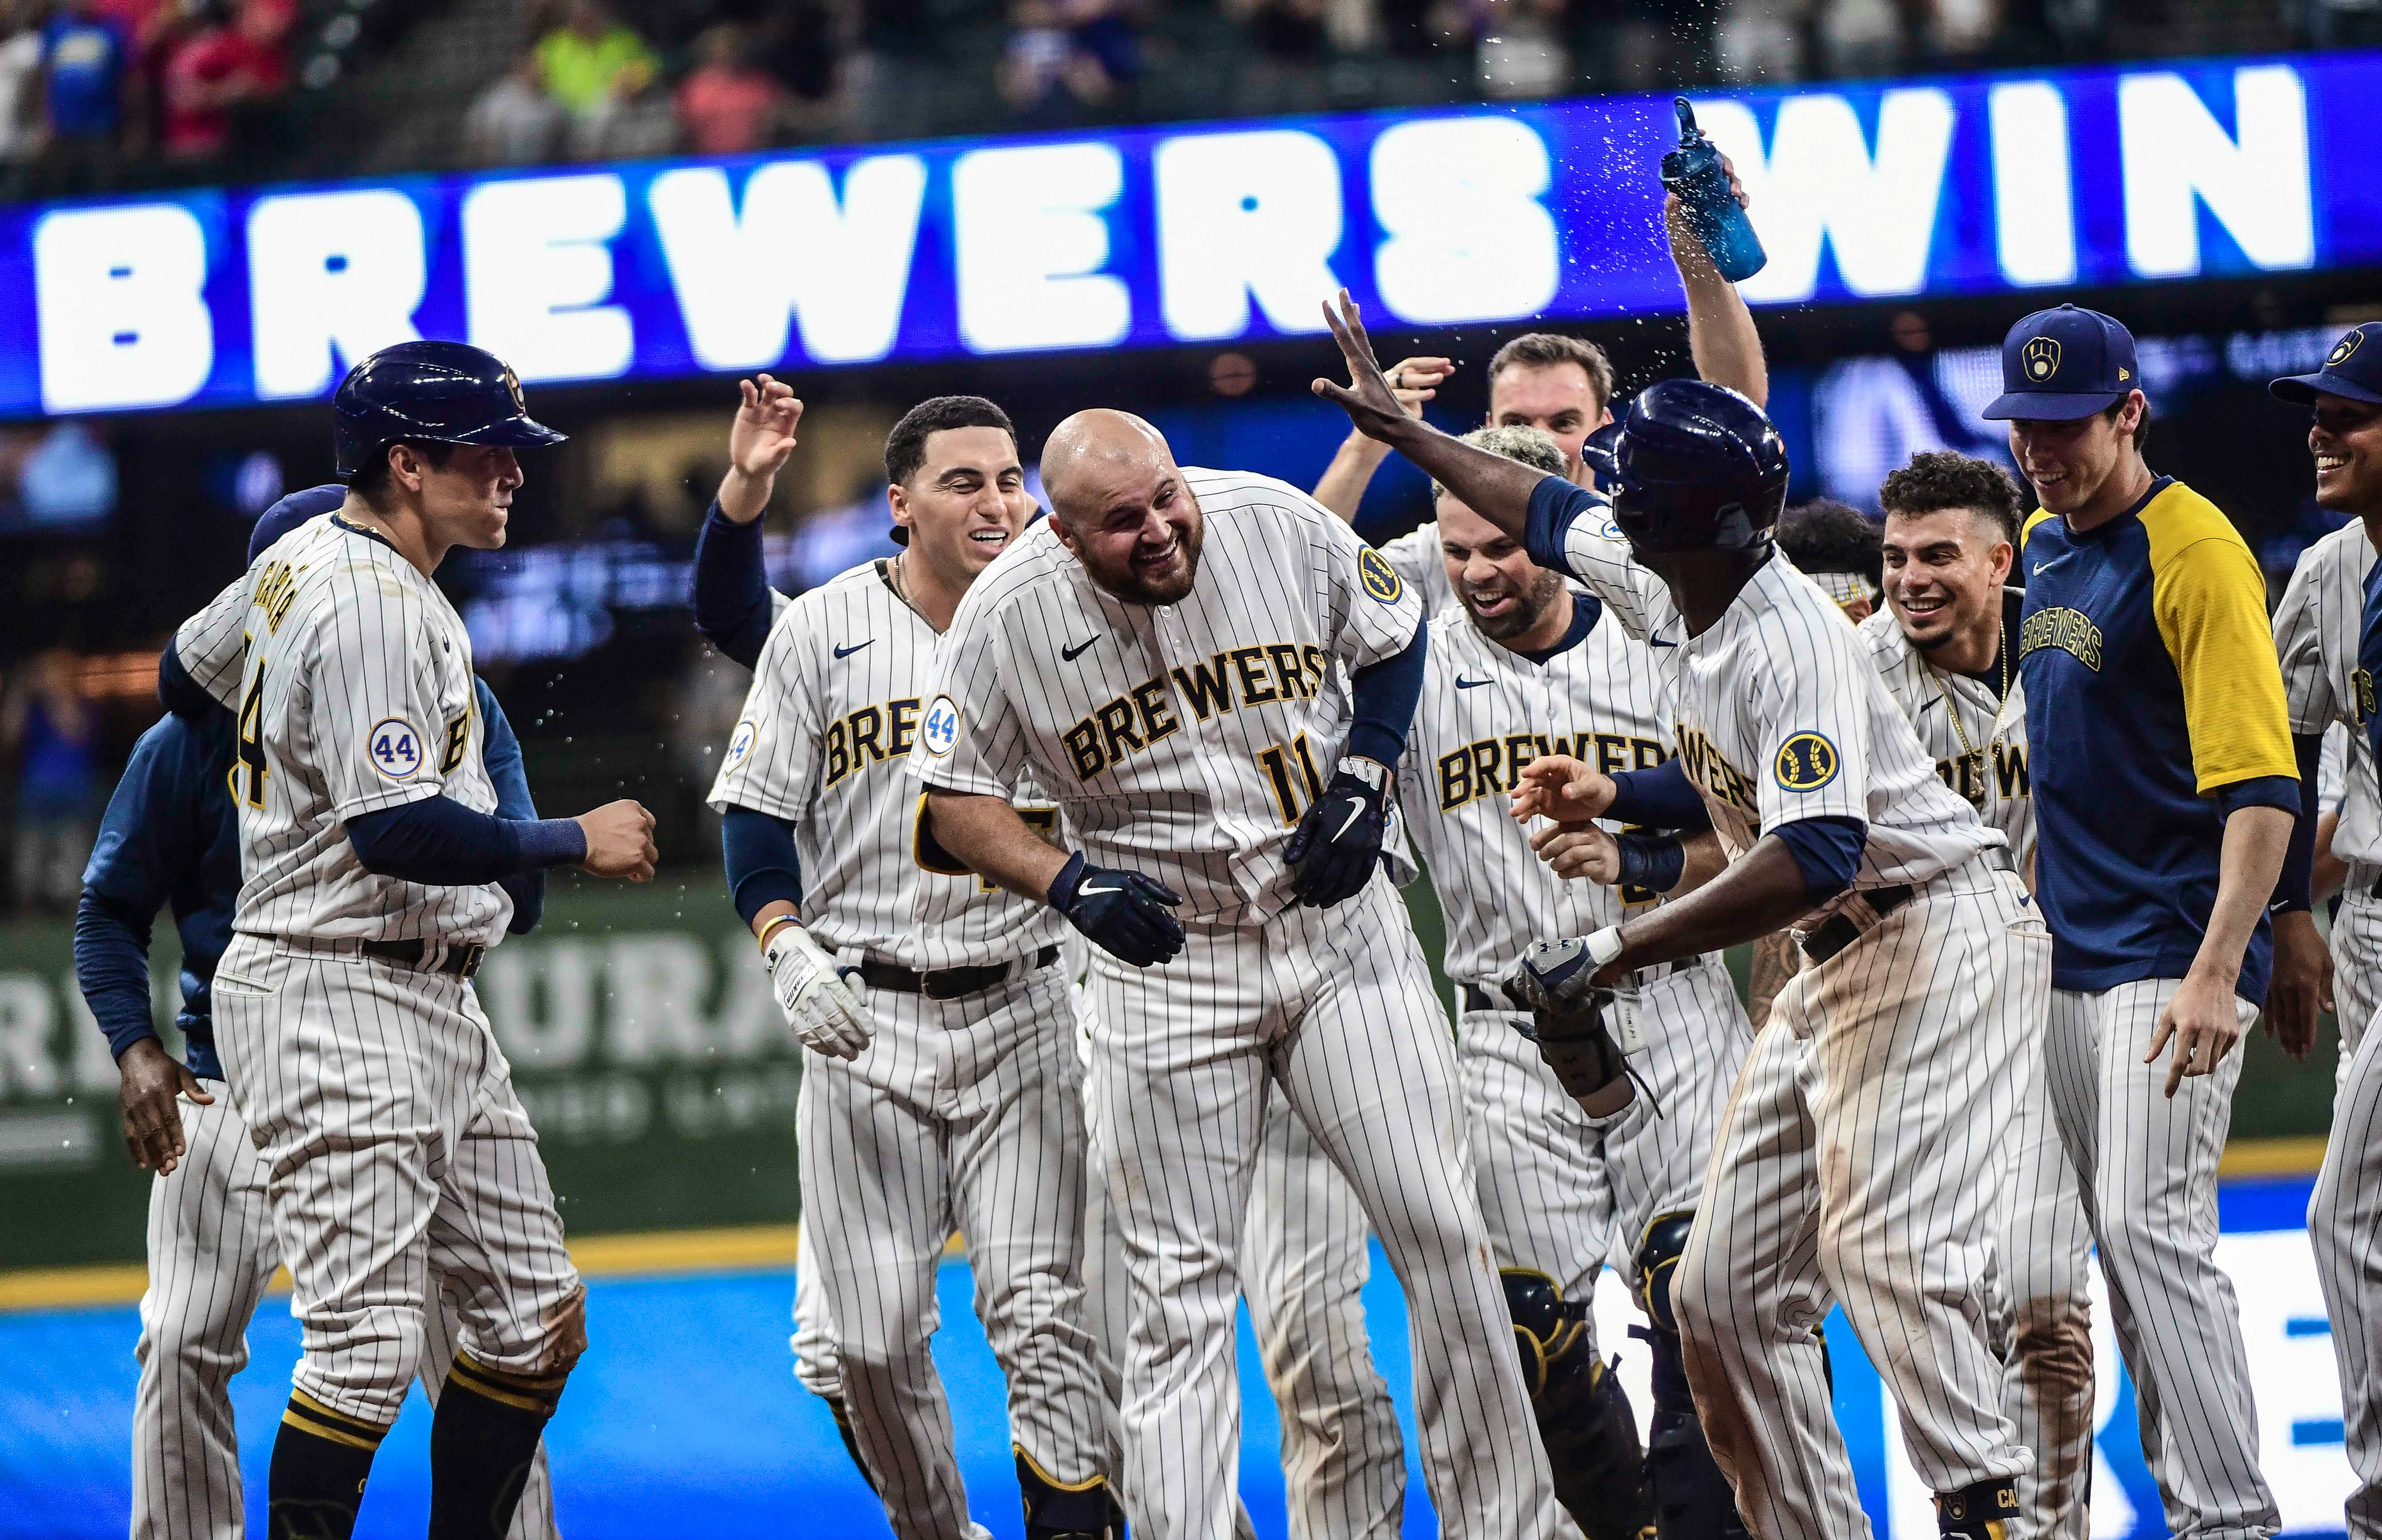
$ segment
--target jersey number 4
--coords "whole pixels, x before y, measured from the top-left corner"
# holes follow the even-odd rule
[[[227,777],[234,801],[258,809],[264,805],[264,785],[268,772],[262,739],[261,723],[264,665],[260,657],[242,697],[238,714],[236,757]]]

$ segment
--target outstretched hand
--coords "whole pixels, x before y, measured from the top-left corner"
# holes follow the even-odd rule
[[[1361,322],[1359,307],[1344,287],[1334,303],[1328,300],[1322,306],[1324,319],[1342,352],[1349,372],[1350,384],[1344,386],[1320,376],[1311,383],[1314,394],[1342,407],[1360,434],[1386,443],[1412,421],[1389,380],[1384,376]]]
[[[783,468],[797,444],[796,432],[804,406],[787,384],[763,373],[754,380],[739,380],[740,406],[731,427],[730,440],[731,466],[718,495],[723,514],[742,524],[758,517],[766,507],[775,475]]]
[[[1612,779],[1572,756],[1541,754],[1528,762],[1522,768],[1521,780],[1512,792],[1512,814],[1519,823],[1541,816],[1559,824],[1580,824],[1604,815],[1619,790]]]

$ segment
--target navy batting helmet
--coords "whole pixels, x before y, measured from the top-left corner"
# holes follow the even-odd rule
[[[1767,541],[1785,502],[1789,465],[1781,435],[1761,409],[1734,390],[1696,380],[1667,380],[1642,392],[1631,404],[1615,451],[1614,519],[1635,548],[1655,551],[1750,548]]]
[[[350,480],[391,443],[419,441],[462,445],[528,446],[559,444],[567,436],[529,418],[518,375],[493,353],[464,343],[424,340],[397,344],[365,358],[350,371],[334,396],[336,471],[341,481]]]

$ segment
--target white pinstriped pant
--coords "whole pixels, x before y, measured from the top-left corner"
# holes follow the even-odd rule
[[[2143,1063],[2161,1010],[2181,981],[2152,978],[2095,992],[2053,991],[2046,1055],[2048,1082],[2060,1132],[2079,1170],[2093,1173],[2082,1195],[2105,1276],[2115,1334],[2136,1389],[2143,1451],[2161,1491],[2167,1522],[2177,1540],[2273,1535],[2280,1526],[2279,1512],[2257,1466],[2257,1429],[2234,1289],[2213,1258],[2217,1237],[2216,1176],[2244,1055],[2237,1046],[2207,1076],[2186,1078],[2172,1100],[2164,1095],[2169,1056]],[[2255,1007],[2235,1000],[2244,1032],[2255,1019]]]
[[[188,1153],[173,1172],[152,1181],[147,1232],[150,1284],[140,1303],[139,1375],[133,1424],[133,1540],[241,1540],[244,1531],[243,1498],[228,1383],[249,1362],[246,1331],[280,1256],[265,1195],[265,1167],[219,1082],[210,1082],[215,1103],[178,1102]],[[424,1314],[426,1332],[419,1378],[435,1407],[455,1354],[455,1305],[443,1297]],[[551,1540],[556,1535],[546,1455],[541,1442],[509,1533],[513,1540]]]
[[[487,1366],[521,1374],[554,1373],[558,1333],[583,1297],[532,1125],[514,1093],[507,1062],[466,981],[236,935],[219,963],[213,989],[217,1042],[232,1098],[261,1155],[276,1234],[293,1277],[292,1313],[301,1322],[303,1349],[294,1385],[337,1412],[383,1425],[393,1423],[425,1352],[425,1302],[435,1275],[457,1306],[462,1345]]]
[[[2382,903],[2371,898],[2376,869],[2361,863],[2351,867],[2348,890],[2331,930],[2341,1044],[2332,1124],[2325,1161],[2309,1206],[2309,1228],[2327,1305],[2341,1386],[2348,1456],[2358,1484],[2345,1505],[2346,1530],[2356,1540],[2382,1538],[2382,1360],[2377,1360],[2375,1337],[2382,1331],[2382,1034],[2372,1030],[2373,1016],[2382,1008]]]
[[[2045,1017],[2050,937],[2015,877],[1975,862],[1928,885],[1827,962],[1806,967],[1782,990],[1742,1071],[1716,1142],[1695,1227],[1673,1285],[1688,1375],[1704,1428],[1750,1533],[1762,1540],[1837,1540],[1869,1534],[1842,1436],[1834,1421],[1817,1325],[1836,1302],[1895,1396],[1914,1468],[1934,1492],[2020,1473],[2032,1462],[2001,1407],[2003,1368],[1993,1353],[1995,1227],[2022,1065]]]
[[[1457,1056],[1473,1136],[1479,1193],[1491,1241],[1500,1265],[1537,1270],[1553,1278],[1567,1301],[1590,1300],[1599,1269],[1608,1263],[1634,1282],[1633,1260],[1649,1223],[1661,1215],[1692,1208],[1703,1180],[1714,1134],[1752,1034],[1724,965],[1710,960],[1653,981],[1642,995],[1646,1049],[1630,1062],[1652,1090],[1610,1118],[1591,1118],[1563,1090],[1534,1043],[1516,1028],[1529,1025],[1528,1016],[1508,1011],[1467,1011],[1458,1021]],[[1591,1315],[1585,1351],[1596,1352]]]
[[[1110,1436],[1083,1291],[1085,1136],[1073,1005],[1062,971],[1049,966],[991,989],[946,1002],[884,989],[869,992],[878,1034],[852,1063],[807,1054],[797,1114],[804,1238],[801,1279],[814,1282],[834,1359],[804,1354],[797,1333],[798,1375],[814,1389],[840,1389],[894,1533],[904,1540],[946,1540],[982,1533],[969,1522],[946,1399],[928,1350],[939,1323],[935,1275],[953,1228],[965,1236],[979,1318],[1007,1382],[1011,1436],[1050,1479],[1072,1485],[1110,1471]]]
[[[1092,1146],[1120,1230],[1133,1292],[1122,1412],[1127,1475],[1138,1532],[1153,1540],[1223,1540],[1234,1533],[1239,1421],[1233,1345],[1245,1223],[1258,1167],[1266,1102],[1280,1094],[1357,1193],[1405,1288],[1412,1328],[1422,1458],[1445,1534],[1525,1540],[1569,1534],[1540,1448],[1475,1195],[1452,1044],[1403,903],[1379,875],[1358,897],[1330,911],[1290,909],[1261,927],[1190,927],[1185,950],[1173,962],[1143,972],[1096,954],[1092,975]]]

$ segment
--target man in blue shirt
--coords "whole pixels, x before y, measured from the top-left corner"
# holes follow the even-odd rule
[[[2271,947],[2267,910],[2300,811],[2300,778],[2260,568],[2224,512],[2180,483],[2153,474],[2141,453],[2148,422],[2131,335],[2111,317],[2065,305],[2023,318],[2003,344],[2004,390],[1983,415],[2008,422],[2011,452],[2043,504],[2022,536],[2025,591],[2019,651],[2038,828],[2037,894],[2054,935],[2053,993],[2044,1054],[2057,1121],[2076,1167],[2109,1292],[2119,1347],[2138,1388],[2143,1444],[2176,1533],[2195,1537],[2273,1534],[2280,1516],[2257,1464],[2255,1415],[2231,1282],[2215,1262],[2216,1176],[2242,1056],[2230,1050],[2266,996]]]
[[[109,171],[126,126],[130,92],[131,44],[119,22],[99,14],[95,0],[68,0],[43,28],[41,73],[51,170],[63,188],[77,189]]]
[[[272,1229],[262,1160],[222,1092],[224,1077],[214,1045],[210,993],[215,964],[227,943],[240,877],[236,813],[226,785],[237,742],[232,715],[207,698],[165,716],[141,736],[110,802],[88,867],[75,930],[78,981],[119,1066],[123,1138],[135,1165],[154,1172],[148,1225],[149,1288],[142,1300],[134,1431],[134,1534],[162,1540],[238,1540],[243,1534],[242,1491],[227,1381],[247,1361],[245,1331],[280,1256]],[[148,940],[157,910],[170,907],[182,943],[182,1061],[166,1051],[152,1020]],[[485,758],[503,818],[535,818],[518,741],[485,682],[474,681],[485,728]],[[251,562],[283,533],[341,505],[347,489],[334,484],[291,495],[266,513],[251,542]],[[551,1540],[555,1530],[542,1448],[510,1533],[513,1540]],[[435,1402],[455,1353],[453,1324],[447,1308],[424,1312],[432,1326],[421,1378]],[[542,908],[542,875],[508,879],[515,900],[514,935],[534,926]]]

